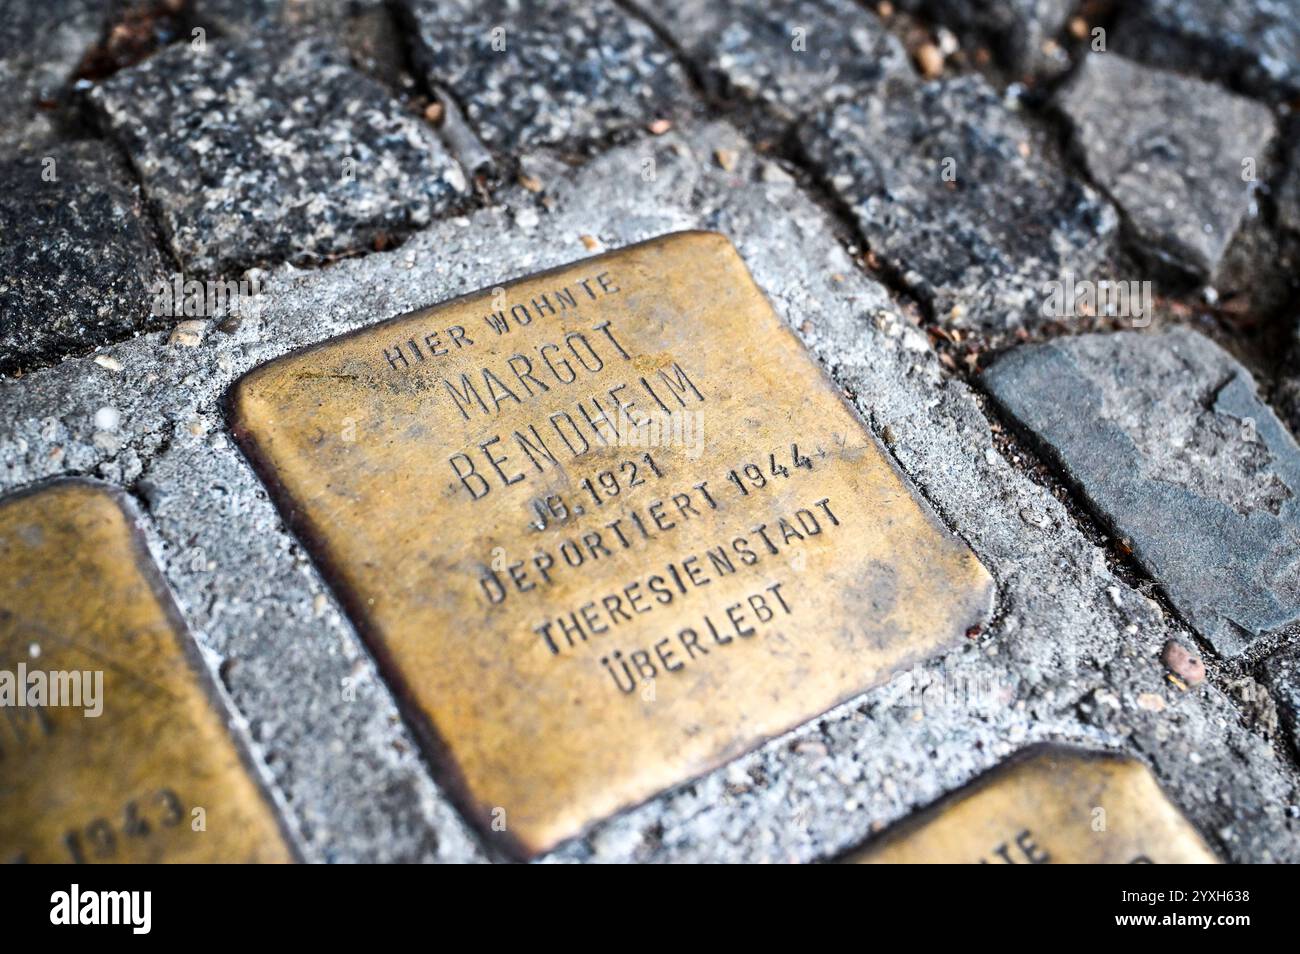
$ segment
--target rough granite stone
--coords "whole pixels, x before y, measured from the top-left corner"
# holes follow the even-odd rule
[[[128,169],[109,144],[101,142],[50,144],[38,154],[25,154],[0,160],[0,266],[0,375],[28,369],[72,353],[84,353],[99,345],[126,337],[151,325],[152,285],[163,276],[163,264],[151,224],[143,217],[140,196]]]
[[[189,0],[191,21],[214,31],[214,35],[247,40],[265,36],[313,33],[325,35],[346,46],[354,67],[393,89],[407,89],[413,81],[409,71],[405,37],[399,36],[396,21],[384,0]]]
[[[1068,63],[1063,51],[1052,42],[1062,31],[1068,18],[1076,6],[1076,0],[947,0],[899,0],[899,7],[949,27],[961,34],[988,42],[1011,69],[1020,74],[1053,71]]]
[[[1255,176],[1263,176],[1267,150],[1277,130],[1270,111],[1262,105],[1209,83],[1133,62],[1114,53],[1089,54],[1055,101],[1072,126],[1074,144],[1083,156],[1089,175],[1118,205],[1137,251],[1158,257],[1203,280],[1211,278],[1253,200],[1255,180],[1243,178],[1243,162],[1249,159]]]
[[[347,19],[362,8],[371,8],[381,5],[384,0],[191,0],[193,15],[197,21],[213,24],[222,35],[243,38],[253,38],[267,31],[311,28],[341,32]]]
[[[1282,722],[1289,735],[1290,744],[1295,752],[1300,756],[1300,647],[1294,645],[1278,651],[1264,660],[1261,666],[1263,682],[1267,685],[1277,705]]]
[[[5,105],[0,111],[0,147],[48,134],[47,119],[40,104],[53,102],[62,95],[74,71],[87,51],[98,39],[105,22],[105,4],[100,0],[50,0],[40,3],[24,1],[6,5],[0,20],[0,101]]]
[[[1300,619],[1300,449],[1272,411],[1259,399],[1250,373],[1206,338],[1188,329],[1176,328],[1153,336],[1130,332],[1072,337],[1016,348],[996,361],[983,376],[991,393],[1050,452],[1106,522],[1129,544],[1135,557],[1160,584],[1177,610],[1224,656],[1238,655],[1256,637]]]
[[[1118,217],[1109,203],[1054,162],[1050,148],[977,76],[928,83],[878,102],[841,104],[820,117],[807,132],[810,155],[833,189],[850,207],[873,252],[929,305],[940,323],[995,333],[1040,320],[1046,282],[1063,280],[1067,271],[1086,277],[1109,255]]]
[[[626,13],[613,0],[399,0],[415,32],[414,58],[434,88],[449,90],[485,143],[496,153],[511,155],[533,146],[564,146],[578,149],[630,127],[679,114],[691,98],[685,75],[670,51],[646,24]]]
[[[467,186],[465,176],[427,124],[406,114],[380,85],[352,69],[336,46],[318,35],[290,41],[210,41],[203,53],[181,43],[112,78],[90,96],[109,132],[127,150],[163,226],[172,252],[189,273],[229,273],[254,264],[283,261],[314,262],[368,246],[374,238],[420,227],[458,201]]]
[[[1117,21],[1109,33],[1110,48],[1142,61],[1218,79],[1271,98],[1286,99],[1300,93],[1300,5],[1294,0],[1128,0],[1119,5]]]
[[[839,384],[907,476],[953,531],[969,542],[998,582],[998,614],[989,627],[950,652],[705,775],[604,823],[549,856],[552,861],[804,861],[830,858],[967,782],[1027,744],[1057,740],[1141,757],[1225,860],[1300,861],[1295,769],[1243,721],[1215,675],[1185,692],[1171,685],[1159,655],[1171,639],[1193,646],[1191,633],[1115,571],[1058,500],[999,449],[978,395],[946,372],[922,333],[850,259],[828,214],[725,125],[706,125],[630,143],[574,169],[549,156],[525,157],[524,168],[545,190],[503,189],[499,205],[434,223],[399,248],[304,272],[281,266],[263,282],[266,306],[229,334],[209,333],[198,348],[176,349],[152,333],[107,349],[117,370],[75,359],[0,386],[0,492],[65,472],[87,473],[125,485],[142,504],[150,548],[249,741],[254,763],[283,807],[290,831],[308,860],[478,860],[485,853],[436,786],[369,654],[223,427],[221,397],[240,374],[284,353],[407,311],[667,232],[703,227],[728,234],[775,308]],[[96,411],[117,408],[121,422],[112,442],[96,438]],[[720,149],[736,155],[728,169],[715,162]],[[646,159],[655,159],[655,176],[640,176]],[[979,693],[943,692],[974,684]]]
[[[877,15],[850,0],[779,0],[759,5],[741,0],[670,0],[639,5],[644,15],[678,43],[714,96],[760,103],[784,122],[808,115],[832,103],[878,92],[891,80],[911,80],[916,76],[901,42],[887,31]]]

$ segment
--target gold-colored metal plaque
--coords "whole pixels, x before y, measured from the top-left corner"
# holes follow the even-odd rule
[[[261,367],[240,381],[230,398],[234,431],[341,594],[469,815],[518,855],[532,855],[582,831],[591,822],[710,769],[842,701],[959,637],[991,610],[992,580],[968,548],[943,530],[773,311],[725,237],[685,232],[641,244],[388,321]]]
[[[118,493],[94,482],[60,481],[0,501],[0,861],[61,862],[236,862],[293,860],[268,802],[249,774],[210,697],[208,681]]]
[[[964,790],[905,821],[844,860],[856,863],[979,863],[1002,864],[1075,863],[1217,863],[1217,859],[1195,829],[1169,801],[1146,766],[1132,758],[1059,746],[1037,747],[986,774]]]

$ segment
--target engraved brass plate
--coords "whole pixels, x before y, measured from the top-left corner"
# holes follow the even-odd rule
[[[668,236],[400,317],[271,363],[243,378],[230,396],[234,431],[346,602],[468,814],[516,854],[531,855],[579,833],[591,822],[710,769],[878,682],[960,636],[991,610],[992,580],[968,548],[943,530],[770,307],[727,239],[709,232]]]
[[[208,684],[142,543],[114,491],[85,481],[62,481],[0,501],[0,795],[0,861],[61,862],[263,862],[293,860],[269,805],[246,769],[208,693]]]
[[[1055,746],[1036,748],[988,773],[963,791],[905,821],[845,860],[857,863],[1217,863],[1217,859],[1194,828],[1169,801],[1145,765],[1128,757]]]

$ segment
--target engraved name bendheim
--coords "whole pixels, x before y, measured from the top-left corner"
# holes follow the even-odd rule
[[[640,430],[653,426],[648,410],[669,414],[706,400],[696,381],[676,359],[639,373],[632,367],[633,357],[608,317],[582,330],[573,330],[539,344],[521,345],[520,350],[470,370],[442,376],[435,385],[440,398],[465,421],[497,418],[506,407],[530,405],[552,392],[561,393],[587,384],[595,376],[626,369],[626,377],[611,386],[606,385],[538,419],[505,432],[485,434],[447,459],[455,478],[475,502],[488,496],[495,487],[510,487],[565,461],[579,458],[596,448],[620,443],[620,422]],[[607,270],[483,314],[477,339],[462,324],[428,331],[380,350],[391,372],[408,371],[472,347],[485,335],[491,340],[506,338],[516,328],[576,317],[582,308],[622,292]]]

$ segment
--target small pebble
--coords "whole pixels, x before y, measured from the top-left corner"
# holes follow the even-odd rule
[[[1156,713],[1164,711],[1166,704],[1163,698],[1157,694],[1153,693],[1142,693],[1137,696],[1137,704],[1140,708]]]
[[[97,430],[107,432],[113,432],[117,430],[120,424],[120,413],[117,408],[110,406],[104,406],[97,410],[94,417],[94,425]]]
[[[915,53],[915,58],[918,68],[924,77],[928,79],[937,78],[943,74],[944,58],[938,46],[932,43],[925,43],[918,47]]]
[[[1169,640],[1165,645],[1162,653],[1161,660],[1168,670],[1189,685],[1197,685],[1205,680],[1206,670],[1202,660],[1175,640]]]
[[[207,321],[194,319],[179,322],[173,329],[168,339],[168,344],[181,347],[198,347],[204,336],[207,326]]]

